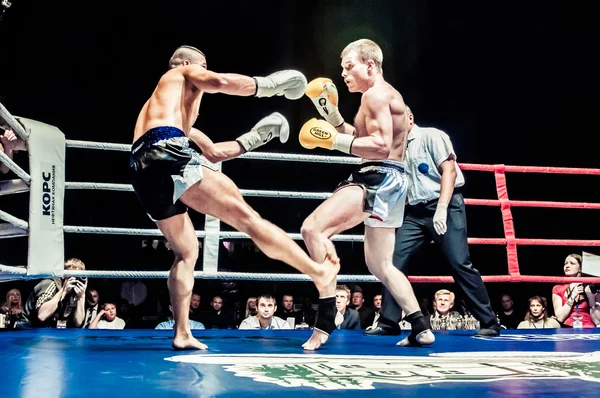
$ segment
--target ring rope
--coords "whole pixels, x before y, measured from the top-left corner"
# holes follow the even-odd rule
[[[475,199],[466,199],[464,203],[473,205],[500,206],[503,212],[503,220],[505,228],[505,238],[469,238],[469,244],[489,244],[508,245],[508,251],[516,253],[516,245],[600,246],[600,241],[592,240],[524,239],[515,237],[510,207],[537,207],[599,209],[600,203],[553,202],[535,201],[509,201],[506,190],[505,172],[600,175],[600,169],[521,166],[463,164],[459,166],[464,170],[495,172],[499,200]],[[353,157],[307,155],[251,152],[238,157],[248,159],[347,164],[360,164],[362,159]],[[275,279],[288,280],[311,280],[308,276],[300,274],[268,274],[211,272],[196,272],[194,277],[209,278],[271,280]],[[65,232],[76,233],[145,235],[163,236],[158,229],[143,229],[75,226],[64,226]],[[534,281],[563,282],[569,279],[564,277],[520,276],[516,259],[512,261],[509,253],[509,275],[491,276],[483,276],[484,281],[495,282]],[[242,195],[284,198],[326,199],[331,193],[254,190],[242,190]],[[168,271],[153,272],[141,271],[86,271],[92,276],[115,277],[168,277]],[[71,140],[66,140],[67,147],[91,149],[130,151],[131,145]],[[67,189],[99,189],[121,191],[134,191],[129,184],[83,183],[67,183]],[[413,282],[453,282],[453,277],[434,277],[416,276],[408,278]],[[0,218],[20,228],[27,229],[27,223],[0,210]],[[340,275],[338,279],[342,281],[378,281],[373,275],[359,276],[347,276]],[[363,235],[337,235],[331,240],[357,242],[365,240]],[[240,232],[227,232],[219,231],[219,237],[233,239],[248,238],[248,235]],[[593,283],[598,282],[598,278],[577,278],[574,282]],[[287,233],[292,239],[301,240],[301,234]],[[205,231],[195,231],[198,237],[205,237]],[[7,270],[0,265],[0,273]],[[10,270],[17,267],[6,267]]]
[[[9,169],[13,171],[16,175],[29,184],[31,180],[31,179],[30,175],[26,172],[18,165],[8,156],[2,151],[0,151],[0,161],[9,167]]]
[[[0,102],[0,117],[11,127],[14,132],[16,132],[19,137],[25,141],[29,141],[29,134],[23,127],[5,107]]]
[[[580,209],[600,209],[600,203],[570,202],[536,201],[505,200],[479,199],[465,199],[465,203],[469,205],[492,206],[499,206],[506,204],[512,207],[528,207],[551,208]],[[333,194],[327,192],[322,193],[316,192],[284,191],[260,190],[247,190],[241,189],[242,196],[255,197],[286,198],[307,199],[326,199]],[[99,190],[133,192],[133,187],[129,184],[105,183],[81,182],[66,182],[66,188],[72,190]]]
[[[562,174],[600,175],[600,169],[535,166],[488,165],[464,163],[458,163],[462,170],[495,172],[499,167],[508,172],[537,173]],[[306,155],[278,153],[249,152],[237,158],[261,160],[275,160],[326,163],[353,164],[360,164],[362,160],[356,157]],[[131,144],[120,144],[74,140],[66,140],[67,147],[85,149],[113,150],[130,152]]]
[[[27,230],[17,227],[11,224],[6,223],[2,223],[1,225],[0,223],[0,239],[7,238],[19,237],[28,236],[29,234]]]
[[[309,276],[302,274],[227,272],[212,272],[194,271],[194,278],[205,279],[246,280],[273,281],[292,281],[307,282],[311,281]],[[64,270],[64,276],[71,277],[89,277],[113,279],[120,278],[143,278],[147,279],[168,277],[170,271],[117,271],[105,270],[101,271],[89,270],[84,271]],[[588,277],[564,277],[530,276],[490,275],[481,276],[484,282],[532,282],[559,283],[600,283],[600,278]],[[455,283],[452,276],[408,276],[409,281],[413,283]],[[2,275],[27,278],[26,268],[22,266],[7,266],[0,264],[0,280]],[[374,275],[338,275],[337,280],[341,282],[380,282]]]
[[[14,179],[8,180],[0,181],[0,196],[19,193],[27,192],[31,191],[29,185],[20,179]]]
[[[17,227],[22,229],[27,230],[29,229],[28,224],[29,223],[25,221],[9,214],[1,210],[0,211],[0,219],[9,223]]]

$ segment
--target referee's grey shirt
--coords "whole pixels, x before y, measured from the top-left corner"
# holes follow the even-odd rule
[[[409,204],[412,205],[440,198],[441,182],[441,174],[438,167],[446,160],[452,156],[456,160],[457,157],[449,137],[445,132],[435,128],[421,128],[415,124],[407,137],[408,143],[406,157],[406,167],[407,177],[409,182],[407,195]],[[463,186],[465,182],[463,174],[455,161],[456,175],[455,188]]]

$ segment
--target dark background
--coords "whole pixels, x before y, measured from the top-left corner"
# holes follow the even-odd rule
[[[414,112],[418,125],[439,128],[450,134],[460,162],[471,163],[598,168],[596,110],[589,98],[595,76],[596,29],[585,1],[568,3],[484,1],[463,2],[423,1],[315,1],[153,1],[95,2],[14,0],[0,23],[0,99],[12,114],[39,120],[59,127],[69,139],[130,144],[137,113],[154,88],[176,46],[186,43],[204,50],[210,70],[263,76],[286,67],[301,70],[309,80],[319,76],[330,76],[339,87],[341,112],[349,121],[358,108],[361,95],[348,93],[340,77],[339,53],[348,42],[367,37],[381,45],[384,55],[384,77],[400,91]],[[262,117],[276,110],[286,115],[294,132],[316,112],[308,98],[290,102],[280,97],[268,99],[205,95],[196,126],[216,141],[230,140],[249,129]],[[351,167],[319,164],[236,160],[223,165],[223,169],[241,188],[331,192]],[[83,258],[89,269],[168,269],[172,261],[169,253],[158,254],[141,249],[141,237],[66,234],[66,255]],[[69,190],[66,194],[65,225],[77,225],[154,228],[132,193]],[[598,211],[513,208],[516,232],[520,238],[598,239]],[[598,202],[598,177],[510,173],[507,178],[510,199]],[[67,149],[67,181],[127,182],[128,153]],[[288,232],[298,232],[302,221],[319,203],[310,200],[247,198],[250,205]],[[522,274],[561,275],[565,255],[582,251],[582,247],[523,246],[518,248]],[[249,250],[222,254],[220,270],[294,272],[291,268]],[[468,206],[469,235],[473,237],[504,237],[499,207]],[[474,265],[485,275],[507,274],[505,247],[471,245]],[[493,174],[466,171],[465,197],[496,199]],[[344,274],[366,274],[361,244],[338,243]],[[22,264],[26,261],[27,241],[21,238],[0,241],[1,264]],[[415,275],[448,275],[448,271],[438,253],[430,249],[410,272]],[[259,151],[338,155],[320,148],[308,153],[293,136],[287,144],[272,142]],[[0,198],[2,208],[26,220],[28,201],[21,196]],[[549,296],[551,285],[532,285],[524,295],[537,292]],[[522,289],[522,285],[502,286],[487,284],[492,291]],[[202,216],[192,215],[198,229],[203,229]],[[27,154],[19,154],[15,159],[26,166]],[[348,232],[361,234],[361,226]]]

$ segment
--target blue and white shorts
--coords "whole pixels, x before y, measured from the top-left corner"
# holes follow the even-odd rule
[[[179,199],[184,192],[203,178],[202,165],[214,169],[214,166],[191,147],[189,139],[179,128],[168,126],[154,128],[149,130],[132,144],[129,169],[130,177],[134,190],[146,212],[153,221],[161,220],[187,212],[187,207]]]

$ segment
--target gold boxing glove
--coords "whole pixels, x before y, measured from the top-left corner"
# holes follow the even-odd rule
[[[313,118],[305,123],[301,129],[299,136],[299,140],[302,146],[307,149],[313,149],[317,147],[324,148],[332,150],[333,149],[350,154],[353,141],[355,137],[348,134],[340,134],[333,125],[326,121]]]

